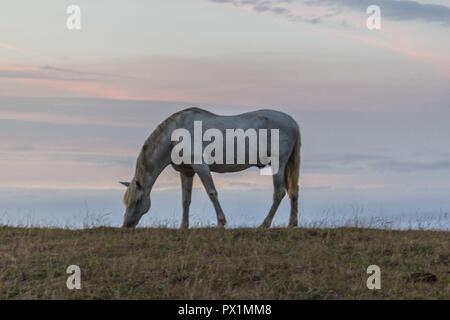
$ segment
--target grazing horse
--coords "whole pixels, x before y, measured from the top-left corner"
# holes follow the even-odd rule
[[[299,126],[293,118],[282,112],[271,110],[261,110],[230,116],[222,116],[197,108],[190,108],[175,113],[162,122],[154,131],[145,142],[137,160],[135,174],[131,182],[120,182],[127,187],[124,197],[124,203],[126,207],[124,218],[123,227],[134,228],[139,222],[142,216],[149,211],[151,205],[150,193],[157,178],[167,165],[172,165],[175,170],[179,172],[181,177],[183,214],[181,228],[186,230],[189,226],[189,208],[191,199],[193,176],[198,175],[215,209],[218,223],[218,227],[225,227],[226,219],[218,199],[218,195],[210,172],[217,172],[221,173],[241,171],[254,166],[262,168],[268,164],[258,159],[256,163],[225,164],[215,162],[211,164],[203,160],[199,163],[188,164],[184,163],[178,164],[174,163],[172,154],[177,142],[172,140],[172,133],[177,129],[188,130],[193,136],[196,132],[194,122],[201,121],[203,129],[211,129],[224,133],[231,128],[246,130],[250,129],[270,131],[274,129],[278,131],[278,170],[273,175],[274,192],[273,197],[273,203],[261,227],[269,228],[274,216],[284,196],[288,193],[291,207],[289,223],[289,227],[295,227],[298,223],[298,201],[301,139]],[[231,157],[236,157],[235,147]],[[246,150],[246,159],[250,151]],[[224,148],[224,153],[228,152]]]

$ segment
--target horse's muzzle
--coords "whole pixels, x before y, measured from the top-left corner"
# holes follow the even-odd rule
[[[131,229],[136,228],[137,224],[138,224],[139,220],[135,221],[129,221],[125,220],[122,225],[122,229],[123,228]]]

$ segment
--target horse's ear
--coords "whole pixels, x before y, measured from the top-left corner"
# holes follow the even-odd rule
[[[121,184],[127,187],[131,186],[130,185],[130,182],[118,182]]]

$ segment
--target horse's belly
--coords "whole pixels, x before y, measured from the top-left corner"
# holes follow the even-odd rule
[[[237,172],[245,170],[251,167],[257,166],[259,165],[247,164],[228,164],[224,165],[224,164],[219,165],[217,164],[212,164],[214,165],[209,165],[209,167],[212,172],[223,173]]]

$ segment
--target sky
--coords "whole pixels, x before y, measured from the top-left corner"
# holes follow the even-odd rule
[[[450,0],[174,0],[70,0],[46,0],[40,1],[2,0],[0,16],[0,223],[83,227],[94,224],[119,226],[124,210],[121,200],[124,189],[117,183],[133,177],[135,160],[144,141],[158,123],[174,112],[194,105],[221,114],[235,114],[263,108],[270,108],[287,112],[297,120],[302,130],[301,214],[300,225],[340,225],[358,218],[400,227],[450,228],[450,125]],[[259,176],[257,169],[239,173],[214,176],[225,213],[231,226],[252,226],[261,223],[270,206],[272,195],[271,178]],[[152,194],[152,210],[142,219],[142,225],[178,225],[181,219],[180,177],[169,167],[159,179]],[[195,225],[215,224],[215,213],[200,184],[196,181],[191,213]],[[367,29],[367,7],[374,4],[381,8],[381,30]],[[78,5],[81,11],[81,30],[67,30],[68,5]],[[276,216],[275,224],[282,225],[288,222],[288,205],[286,200]]]

